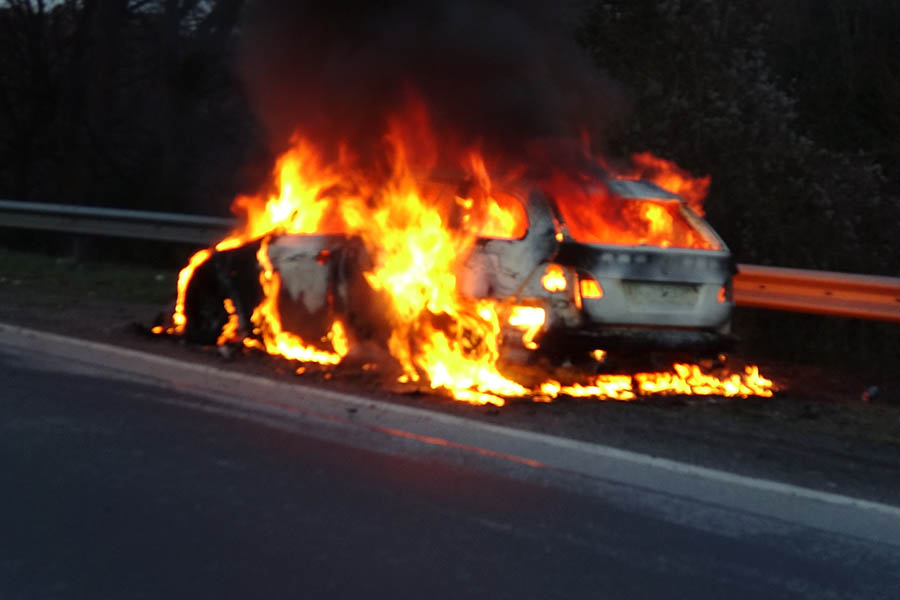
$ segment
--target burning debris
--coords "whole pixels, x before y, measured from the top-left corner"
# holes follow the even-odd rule
[[[593,153],[588,139],[599,139],[618,111],[619,94],[579,52],[564,27],[564,14],[547,15],[545,4],[496,2],[391,2],[351,6],[371,17],[349,23],[346,3],[262,2],[251,12],[241,61],[250,94],[281,153],[262,192],[238,197],[232,207],[245,224],[213,248],[196,253],[179,275],[177,302],[167,332],[199,343],[240,346],[304,363],[337,365],[373,346],[386,350],[381,371],[406,384],[424,386],[466,402],[501,405],[510,398],[552,399],[561,395],[623,400],[654,394],[771,395],[773,385],[753,368],[715,378],[694,365],[678,363],[670,371],[602,374],[567,382],[542,365],[590,360],[593,366],[614,364],[606,355],[628,348],[719,350],[729,342],[731,260],[727,247],[700,217],[708,179],[696,179],[650,154],[635,155],[632,172],[617,174]],[[532,364],[528,377],[510,364]]]

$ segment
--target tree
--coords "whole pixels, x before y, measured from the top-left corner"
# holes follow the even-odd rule
[[[632,88],[635,108],[633,117],[617,143],[621,153],[647,149],[674,160],[696,173],[710,173],[713,181],[707,207],[711,222],[722,233],[741,261],[848,270],[894,272],[900,267],[896,252],[892,252],[894,231],[884,223],[895,223],[900,211],[897,198],[886,195],[882,170],[870,155],[832,149],[804,128],[796,97],[775,68],[770,50],[774,33],[771,7],[712,0],[683,3],[676,0],[614,0],[593,3],[581,33],[581,39],[599,65]]]
[[[191,212],[223,211],[234,191],[234,174],[253,145],[253,125],[232,69],[234,41],[243,0],[68,0],[48,7],[42,0],[10,0],[0,11],[0,101],[5,109],[0,117],[0,152],[5,159],[0,167],[0,184],[10,197]]]

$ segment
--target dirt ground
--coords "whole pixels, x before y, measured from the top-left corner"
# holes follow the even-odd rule
[[[453,413],[470,418],[615,446],[712,467],[900,505],[900,374],[889,368],[844,370],[755,356],[762,372],[782,388],[773,398],[726,399],[722,398],[660,397],[631,402],[561,399],[549,404],[515,400],[502,408],[470,406],[435,395],[416,392],[372,391],[379,376],[344,364],[329,372],[314,367],[297,376],[294,365],[256,353],[227,358],[214,348],[190,347],[178,340],[146,334],[146,327],[171,303],[176,272],[146,267],[81,263],[0,249],[0,322],[89,339],[307,385],[324,386],[374,398]]]

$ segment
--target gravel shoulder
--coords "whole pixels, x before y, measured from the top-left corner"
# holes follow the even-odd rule
[[[894,376],[828,368],[758,359],[762,371],[783,389],[772,399],[658,398],[627,403],[562,399],[553,403],[512,402],[503,408],[473,407],[430,394],[392,392],[378,385],[377,376],[345,365],[329,372],[312,368],[299,377],[291,364],[258,354],[225,358],[215,349],[187,346],[179,341],[141,333],[140,325],[147,326],[171,304],[176,273],[147,267],[91,263],[77,264],[48,257],[0,249],[0,322],[113,344],[302,384],[332,388],[382,400],[418,406],[503,425],[594,442],[759,477],[900,505],[900,386],[900,367]],[[880,388],[877,397],[866,400],[862,393],[873,386]]]

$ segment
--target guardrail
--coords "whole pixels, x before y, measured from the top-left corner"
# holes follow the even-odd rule
[[[204,216],[125,210],[80,206],[0,200],[0,227],[5,227],[57,231],[71,233],[144,239],[167,242],[178,242],[206,246],[218,241],[237,225],[237,220]]]
[[[742,306],[836,316],[900,322],[900,278],[886,277],[741,264],[733,282],[734,298],[737,305]]]
[[[733,285],[735,303],[739,306],[896,322],[900,322],[900,278],[885,277],[740,264]],[[237,220],[202,216],[0,200],[0,227],[21,228],[194,244],[202,246],[211,245],[237,226]]]

